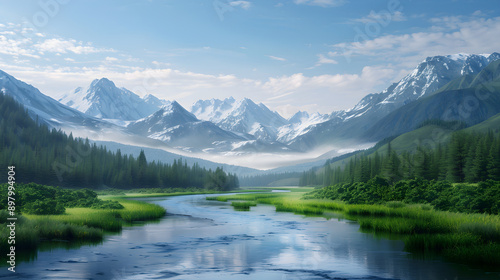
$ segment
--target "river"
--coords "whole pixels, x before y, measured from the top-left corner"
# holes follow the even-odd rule
[[[205,200],[205,195],[147,199],[166,208],[169,214],[159,221],[138,226],[125,227],[119,234],[107,235],[102,244],[81,246],[75,249],[56,248],[40,252],[34,261],[21,263],[16,268],[16,273],[9,272],[6,267],[1,267],[0,279],[157,279],[228,279],[237,280],[256,279],[260,280],[325,279],[416,279],[429,280],[500,279],[500,272],[491,273],[457,264],[448,263],[438,259],[419,259],[403,251],[404,245],[401,240],[391,240],[360,232],[358,224],[347,220],[306,217],[289,213],[276,213],[273,206],[260,205],[247,212],[234,211],[228,203]]]

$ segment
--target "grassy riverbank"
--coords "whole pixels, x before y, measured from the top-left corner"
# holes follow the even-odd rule
[[[122,229],[123,225],[136,221],[141,221],[154,220],[160,218],[166,214],[165,209],[157,205],[144,202],[110,197],[107,200],[114,200],[119,202],[125,208],[119,209],[67,208],[65,214],[55,215],[17,215],[18,219],[16,222],[16,244],[16,250],[25,251],[37,250],[41,242],[48,241],[54,241],[66,243],[79,242],[97,242],[101,241],[105,232],[108,231],[116,232]],[[7,241],[9,234],[9,229],[5,226],[0,227],[0,249],[4,251],[11,246]],[[7,211],[1,211],[2,221],[5,221],[7,217]]]
[[[117,201],[125,207],[122,209],[102,209],[80,208],[70,208],[66,209],[66,213],[61,215],[24,215],[30,220],[44,220],[46,219],[71,225],[84,226],[100,229],[106,231],[119,231],[125,223],[128,223],[136,221],[144,221],[157,219],[165,215],[166,211],[160,206],[140,201],[129,200],[118,197],[108,197],[104,199]]]
[[[314,199],[301,199],[308,189],[304,189],[299,192],[259,194],[244,194],[228,196],[210,197],[206,199],[224,201],[236,200],[275,205],[277,211],[292,212],[298,214],[329,217],[332,212],[342,213],[346,219],[355,220],[360,224],[360,229],[365,232],[390,234],[405,241],[405,250],[420,255],[440,255],[451,261],[471,264],[495,266],[500,264],[500,215],[454,213],[434,210],[429,204],[407,204],[400,202],[389,202],[383,205],[362,205],[348,204],[338,201]]]

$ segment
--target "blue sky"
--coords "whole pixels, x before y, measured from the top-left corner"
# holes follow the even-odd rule
[[[262,102],[287,117],[298,110],[317,111],[324,113],[351,107],[366,94],[380,91],[406,74],[427,56],[460,53],[483,53],[500,52],[500,15],[497,1],[447,0],[443,1],[353,0],[253,0],[244,1],[222,0],[129,0],[104,1],[50,0],[32,1],[0,1],[0,69],[41,89],[45,94],[55,97],[90,83],[95,78],[107,77],[140,95],[151,94],[170,100],[176,99],[187,108],[198,99],[235,97],[240,98],[247,97]]]

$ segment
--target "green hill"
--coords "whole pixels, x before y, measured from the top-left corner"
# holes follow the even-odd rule
[[[456,122],[434,121],[428,121],[422,124],[422,126],[414,130],[398,136],[389,141],[381,141],[373,148],[362,151],[353,152],[351,155],[339,158],[335,158],[326,162],[325,166],[314,171],[309,172],[314,172],[318,179],[318,184],[321,184],[321,178],[326,170],[332,171],[338,168],[344,169],[351,161],[361,157],[366,156],[372,160],[375,158],[375,154],[384,155],[388,154],[388,142],[390,142],[391,150],[400,155],[406,153],[414,153],[419,146],[430,150],[434,150],[439,146],[446,146],[450,141],[451,137],[454,132],[474,133],[487,133],[492,131],[496,134],[500,134],[500,113],[472,127],[465,128],[463,123]]]

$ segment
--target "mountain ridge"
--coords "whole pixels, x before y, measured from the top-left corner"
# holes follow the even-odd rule
[[[432,94],[440,88],[455,79],[470,74],[476,74],[493,61],[500,60],[500,54],[493,53],[488,55],[461,54],[442,56],[435,56],[426,58],[410,73],[404,77],[398,82],[391,85],[385,90],[379,93],[370,94],[361,99],[355,106],[347,110],[332,113],[330,120],[317,125],[304,134],[288,142],[289,147],[306,150],[312,146],[325,145],[329,142],[356,141],[371,141],[380,139],[366,138],[366,131],[370,129],[372,125],[395,110],[405,105]],[[390,135],[381,135],[382,139]]]

